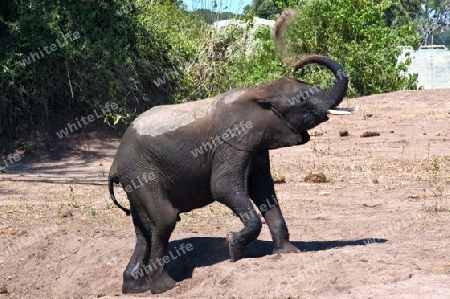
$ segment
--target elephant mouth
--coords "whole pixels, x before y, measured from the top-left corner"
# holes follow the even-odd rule
[[[308,111],[302,115],[302,123],[310,123],[306,127],[307,130],[311,129],[319,124],[328,120],[328,117],[326,113],[319,113],[315,111],[311,110]],[[302,140],[301,144],[307,143],[310,139],[310,137],[309,133],[305,130],[306,131],[301,131],[292,125],[281,115],[276,108],[271,105],[271,109],[295,134],[300,135],[302,136]],[[303,129],[305,128],[304,126]]]
[[[325,122],[329,119],[326,112],[324,113],[320,113],[311,110],[306,113],[302,116],[302,123],[306,125],[307,130],[309,130],[315,127],[320,124],[320,123]]]

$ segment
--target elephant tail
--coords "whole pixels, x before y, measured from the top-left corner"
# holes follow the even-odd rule
[[[125,212],[128,217],[130,214],[130,210],[126,208],[123,207],[116,199],[114,193],[114,183],[118,184],[119,183],[118,179],[115,175],[113,176],[110,175],[108,179],[108,184],[109,188],[110,196],[115,205]]]

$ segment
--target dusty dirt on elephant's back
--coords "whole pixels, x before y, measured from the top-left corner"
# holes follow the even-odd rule
[[[271,255],[273,245],[266,225],[258,239],[247,247],[243,259],[235,263],[229,262],[225,236],[228,231],[241,229],[240,221],[225,207],[216,203],[202,209],[183,214],[171,239],[169,271],[179,283],[173,290],[161,295],[142,294],[125,296],[121,294],[122,273],[131,255],[134,245],[134,232],[131,220],[112,204],[109,198],[106,181],[109,168],[118,145],[118,140],[101,139],[85,141],[82,134],[66,141],[76,145],[75,149],[40,159],[22,159],[0,174],[0,298],[88,298],[107,297],[133,298],[144,297],[183,298],[450,298],[450,90],[430,91],[406,91],[347,100],[342,103],[342,107],[358,106],[358,110],[349,115],[330,115],[330,120],[311,131],[311,141],[307,145],[271,151],[272,171],[285,178],[285,183],[276,185],[279,200],[294,244],[303,251],[299,254]],[[323,173],[328,181],[320,183],[305,182],[306,175]],[[124,192],[116,187],[116,195],[121,203],[127,204]],[[377,131],[380,136],[360,137],[366,131]],[[348,136],[339,136],[339,131],[348,131]],[[183,250],[189,243],[193,250]]]

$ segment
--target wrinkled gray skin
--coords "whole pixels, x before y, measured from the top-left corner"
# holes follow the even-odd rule
[[[303,144],[309,141],[308,130],[327,120],[327,110],[338,105],[346,94],[348,82],[345,71],[337,62],[323,56],[309,56],[296,65],[296,70],[309,63],[317,63],[330,69],[335,74],[335,85],[325,92],[293,78],[285,78],[253,88],[233,90],[212,98],[188,103],[155,107],[139,116],[125,132],[109,173],[109,187],[112,200],[125,211],[129,212],[118,204],[114,196],[113,183],[120,183],[126,190],[137,239],[134,252],[124,272],[122,289],[124,293],[136,293],[150,290],[154,293],[162,293],[174,287],[176,283],[167,273],[165,266],[160,266],[156,261],[167,255],[168,242],[180,213],[189,211],[217,201],[227,206],[241,219],[245,226],[240,232],[228,232],[227,237],[231,260],[236,261],[241,257],[245,246],[258,237],[263,224],[252,203],[259,209],[269,228],[274,244],[274,253],[300,252],[290,243],[288,230],[275,196],[274,186],[270,171],[269,150]],[[138,279],[133,277],[150,262],[159,266]],[[204,152],[194,157],[192,150],[202,147]],[[235,129],[237,124],[240,132],[234,130],[234,137],[224,135]],[[240,123],[253,125],[244,131]],[[298,94],[309,90],[309,97],[304,92],[301,101]],[[215,146],[205,146],[208,141]],[[295,96],[298,100],[292,105]]]

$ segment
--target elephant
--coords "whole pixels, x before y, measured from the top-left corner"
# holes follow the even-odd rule
[[[253,205],[257,207],[269,228],[274,246],[274,253],[292,253],[300,251],[289,240],[289,233],[276,196],[270,170],[269,150],[304,144],[311,139],[307,131],[328,120],[327,110],[337,107],[347,93],[348,78],[344,69],[339,63],[325,56],[313,55],[305,58],[295,65],[294,73],[305,65],[314,63],[324,66],[334,74],[335,82],[331,88],[324,90],[294,78],[286,77],[255,87],[232,90],[211,98],[179,104],[156,106],[140,115],[129,127],[123,136],[111,166],[108,181],[110,196],[115,204],[132,217],[136,236],[135,249],[123,274],[122,293],[138,293],[150,290],[154,293],[162,293],[174,287],[177,283],[168,274],[165,264],[159,263],[167,255],[168,241],[181,213],[203,207],[215,201],[222,203],[232,210],[245,225],[240,232],[228,232],[226,236],[231,261],[236,261],[242,257],[244,247],[257,238],[262,227],[262,222]],[[131,209],[124,208],[114,197],[114,184],[120,183],[125,190]]]

